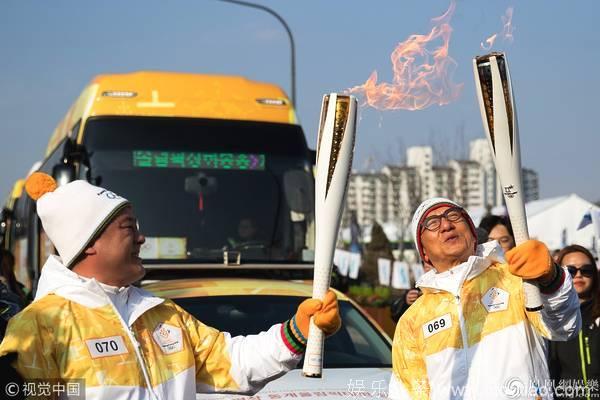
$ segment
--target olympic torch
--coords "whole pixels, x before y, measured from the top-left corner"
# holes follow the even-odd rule
[[[529,239],[522,186],[519,136],[516,111],[506,54],[495,52],[484,56],[476,57],[473,62],[476,86],[483,124],[492,151],[492,155],[498,176],[500,180],[507,209],[517,245]],[[526,297],[525,306],[528,311],[537,311],[543,308],[539,289],[533,281],[523,281],[524,292]]]
[[[334,93],[324,96],[321,110],[320,125],[318,134],[315,187],[315,256],[313,290],[313,298],[323,300],[329,288],[331,277],[333,257],[347,188],[348,179],[351,169],[355,137],[357,100],[352,96],[341,95]],[[307,377],[320,378],[322,374],[324,335],[322,331],[318,329],[311,317],[303,368],[303,375]]]

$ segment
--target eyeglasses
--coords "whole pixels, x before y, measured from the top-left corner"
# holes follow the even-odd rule
[[[450,222],[458,222],[464,219],[463,209],[459,207],[451,207],[441,214],[437,215],[430,216],[424,219],[421,225],[421,230],[426,229],[433,232],[438,230],[441,226],[442,218],[444,218]]]
[[[580,272],[583,277],[592,278],[595,273],[596,275],[597,271],[597,270],[595,266],[591,264],[585,264],[578,268],[577,266],[571,265],[567,265],[566,267],[570,275],[574,278],[577,274],[578,270]]]

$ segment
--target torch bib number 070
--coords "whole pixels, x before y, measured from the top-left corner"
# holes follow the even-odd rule
[[[128,352],[126,345],[122,336],[113,336],[109,337],[95,339],[90,339],[86,340],[86,344],[92,358],[95,358],[113,356],[123,354],[127,354]]]
[[[424,338],[427,338],[441,331],[448,329],[452,326],[452,320],[449,313],[429,321],[425,323],[422,327]]]

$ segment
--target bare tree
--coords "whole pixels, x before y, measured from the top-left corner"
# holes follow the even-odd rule
[[[407,161],[406,158],[406,146],[402,137],[403,136],[398,136],[396,139],[397,148],[398,154],[398,159],[397,157],[398,165],[405,166]]]
[[[461,120],[461,121],[457,126],[455,132],[455,138],[454,142],[455,148],[452,157],[454,159],[464,160],[468,159],[468,154],[466,141],[465,134],[466,128],[466,124],[465,120]]]
[[[434,128],[430,128],[428,141],[428,145],[432,148],[433,157],[432,164],[437,165],[446,165],[450,159],[450,147],[447,136],[439,133]]]

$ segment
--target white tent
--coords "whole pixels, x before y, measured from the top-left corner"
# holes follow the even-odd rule
[[[530,237],[542,241],[551,249],[558,249],[571,244],[579,244],[597,253],[599,243],[594,224],[590,224],[581,229],[577,229],[586,213],[592,210],[600,210],[600,208],[575,194],[570,195],[534,201],[525,204]],[[485,211],[474,209],[469,211],[477,226]],[[505,207],[496,207],[491,212],[497,215],[505,215]]]
[[[545,242],[550,249],[558,249],[570,244],[578,244],[592,250],[597,253],[598,239],[594,228],[594,224],[590,224],[583,228],[578,230],[578,228],[585,214],[592,209],[599,209],[593,204],[583,199],[575,194],[568,196],[556,198],[555,202],[549,202],[553,199],[528,203],[526,207],[528,216],[528,225],[531,237]]]

